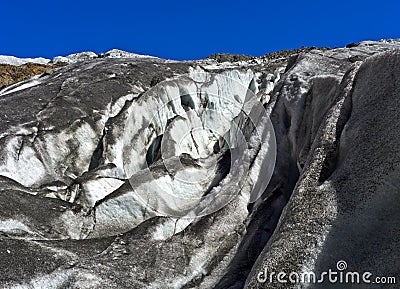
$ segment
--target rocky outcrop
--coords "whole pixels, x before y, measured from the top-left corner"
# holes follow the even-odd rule
[[[231,62],[246,61],[254,59],[255,57],[249,55],[231,54],[227,54],[221,53],[219,54],[213,54],[207,57],[207,59],[211,59],[215,60],[220,63],[227,62]]]
[[[398,213],[397,165],[398,159],[396,122],[400,55],[397,41],[366,42],[339,49],[312,49],[294,54],[226,62],[211,59],[177,62],[148,57],[138,57],[115,50],[105,57],[89,58],[7,87],[0,92],[0,227],[1,285],[6,288],[305,288],[343,288],[343,284],[295,282],[284,283],[274,278],[269,280],[268,272],[320,273],[336,268],[338,260],[345,261],[351,271],[369,271],[375,276],[398,276]],[[371,284],[344,284],[348,287],[373,288]]]

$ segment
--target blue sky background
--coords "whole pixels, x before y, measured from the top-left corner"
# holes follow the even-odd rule
[[[334,47],[369,39],[400,38],[400,1],[391,0],[363,1],[340,0],[330,1],[224,1],[194,1],[154,0],[148,1],[108,0],[87,1],[70,0],[34,1],[0,0],[0,54],[28,57],[40,56],[49,57],[90,50],[99,53],[115,48],[172,59],[196,59],[203,58],[213,53],[238,53],[258,56],[277,50],[297,48],[303,46],[325,46]]]

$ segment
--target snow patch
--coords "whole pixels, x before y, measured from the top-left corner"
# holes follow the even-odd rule
[[[143,55],[129,52],[117,49],[113,49],[106,52],[105,55],[108,58],[158,58],[153,56],[147,55]]]
[[[2,96],[19,91],[32,87],[39,85],[41,82],[37,80],[31,80],[33,81],[25,82],[21,82],[16,85],[9,87],[1,91],[0,92],[0,96]]]
[[[19,66],[28,63],[47,64],[50,62],[50,59],[42,58],[44,57],[32,58],[19,58],[14,56],[0,55],[0,64],[6,64],[10,65]]]
[[[6,220],[0,221],[0,231],[4,233],[14,233],[17,231],[23,231],[33,235],[36,234],[30,230],[31,229],[21,222],[17,220],[9,219],[10,220]]]

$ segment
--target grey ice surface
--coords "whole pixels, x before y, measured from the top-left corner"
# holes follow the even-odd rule
[[[259,282],[260,272],[321,272],[337,269],[337,261],[347,261],[347,271],[370,272],[375,276],[395,276],[399,283],[400,263],[400,149],[400,45],[398,41],[368,41],[350,47],[327,50],[315,49],[283,59],[271,60],[263,58],[231,63],[218,63],[210,59],[180,62],[139,56],[116,50],[110,51],[103,57],[79,54],[67,66],[4,88],[0,96],[0,288],[312,288],[397,288],[398,284],[337,284],[326,282],[322,284]]]

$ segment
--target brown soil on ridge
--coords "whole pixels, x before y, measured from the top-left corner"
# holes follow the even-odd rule
[[[0,64],[0,89],[4,87],[21,81],[31,77],[37,75],[44,73],[50,73],[52,69],[60,67],[67,65],[67,63],[59,63],[52,65],[48,65],[32,63],[27,63],[19,66],[15,66],[7,64]]]

